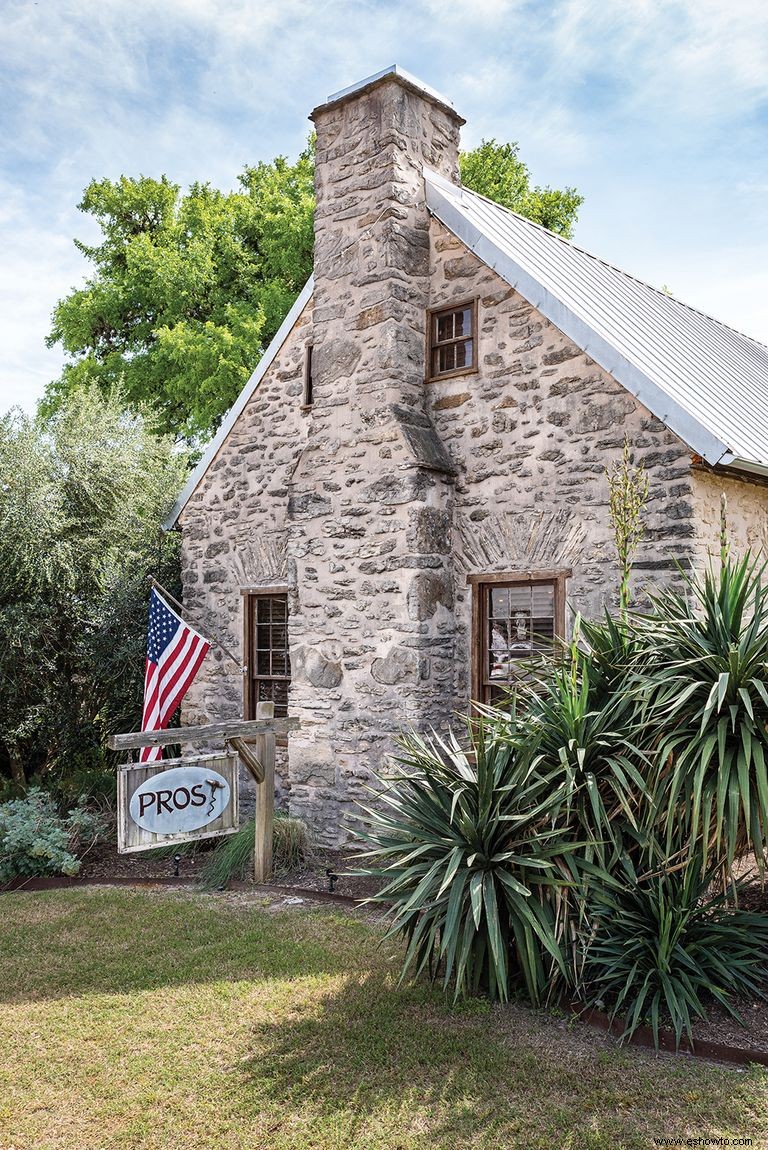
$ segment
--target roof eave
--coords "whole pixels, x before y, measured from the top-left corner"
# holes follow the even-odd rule
[[[729,458],[724,458],[719,461],[719,465],[723,467],[727,466],[730,470],[735,470],[765,478],[768,478],[768,466],[755,461],[742,459],[729,455]]]
[[[455,194],[457,189],[435,173],[425,170],[428,209],[487,265],[518,291],[551,322],[629,391],[653,414],[695,452],[713,466],[734,457],[728,447],[691,414],[669,397],[667,393],[596,331],[482,232],[442,189],[441,185]]]
[[[313,288],[313,276],[306,283],[237,399],[229,410],[218,430],[183,488],[168,517],[162,525],[164,531],[169,531],[173,529],[186,505],[204,476],[226,438],[290,333],[312,294]]]

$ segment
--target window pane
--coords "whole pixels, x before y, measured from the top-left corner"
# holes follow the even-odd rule
[[[457,337],[472,334],[471,327],[471,309],[467,308],[454,313],[454,336]]]
[[[435,338],[438,343],[453,338],[454,334],[454,313],[444,313],[435,317],[436,322],[435,327]]]
[[[531,608],[531,586],[528,584],[519,584],[509,588],[510,602],[510,609],[511,615],[520,610],[530,612]]]
[[[550,584],[538,584],[531,587],[532,597],[532,609],[534,614],[538,616],[547,615],[554,616],[554,587]]]
[[[490,617],[496,619],[507,619],[509,616],[509,589],[504,586],[499,588],[492,588],[490,592]]]
[[[437,349],[437,371],[440,373],[454,370],[456,361],[456,344],[448,344]]]
[[[258,597],[256,601],[256,606],[257,610],[256,615],[258,623],[268,623],[271,619],[271,611],[272,599],[267,597]]]
[[[257,651],[256,658],[256,672],[258,676],[268,676],[272,673],[271,658],[271,653],[267,650],[265,651]]]
[[[271,607],[271,618],[273,622],[283,622],[287,621],[288,614],[287,609],[287,596],[276,597],[269,600]]]
[[[490,630],[490,644],[488,654],[488,677],[492,679],[499,679],[506,680],[509,675],[509,661],[510,657],[509,640],[509,626],[507,621],[493,621]]]
[[[287,625],[283,624],[273,625],[270,629],[271,637],[270,646],[274,649],[279,649],[286,650],[288,646],[288,638]]]
[[[533,618],[532,623],[533,635],[535,644],[540,647],[546,648],[550,646],[554,638],[554,618]]]
[[[288,653],[283,651],[272,651],[272,675],[290,675],[290,663]]]
[[[471,363],[472,356],[471,341],[465,341],[454,345],[455,349],[455,365],[457,369],[464,367]]]

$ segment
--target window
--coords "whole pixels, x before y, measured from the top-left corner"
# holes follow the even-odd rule
[[[469,372],[476,370],[476,338],[477,314],[476,301],[472,300],[459,306],[455,305],[448,309],[434,310],[429,312],[429,355],[428,378],[432,379]]]
[[[303,392],[302,407],[307,408],[313,406],[313,380],[312,369],[313,347],[312,343],[306,346],[305,357],[304,384]]]
[[[486,704],[495,704],[504,697],[505,690],[520,677],[522,662],[550,650],[555,637],[565,634],[565,582],[570,572],[542,572],[529,575],[470,576],[470,580],[474,585],[474,627],[473,698]]]
[[[291,677],[290,658],[288,642],[288,593],[247,593],[245,600],[245,634],[247,677],[244,704],[245,718],[255,718],[256,704],[263,701],[274,701],[276,717],[286,717],[288,709],[288,691]]]

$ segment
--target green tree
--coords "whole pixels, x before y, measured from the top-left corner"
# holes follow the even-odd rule
[[[495,139],[482,141],[478,147],[460,155],[460,169],[463,185],[567,238],[571,238],[583,197],[571,186],[561,190],[532,185],[529,169],[519,157],[517,143],[497,143]]]
[[[293,166],[281,157],[244,170],[238,191],[226,195],[207,184],[194,184],[185,196],[166,177],[92,181],[78,207],[98,222],[103,238],[98,246],[75,243],[95,268],[89,281],[57,304],[48,345],[60,343],[69,358],[59,379],[49,386],[42,410],[46,415],[56,411],[62,399],[85,384],[95,383],[104,394],[118,385],[130,409],[150,411],[155,429],[192,439],[209,435],[238,394],[312,270],[314,149],[310,144]]]
[[[106,765],[101,746],[107,731],[135,728],[141,711],[148,573],[175,585],[179,577],[175,538],[160,538],[159,525],[186,473],[187,461],[170,440],[149,434],[141,418],[124,414],[122,399],[115,394],[103,399],[95,388],[78,388],[47,424],[14,410],[0,420],[0,770],[21,786],[34,775],[64,787],[74,774],[84,778]]]
[[[98,223],[103,239],[97,246],[75,242],[94,268],[89,280],[57,304],[48,345],[60,344],[69,358],[59,378],[50,384],[41,410],[55,413],[64,398],[84,385],[94,384],[105,394],[118,385],[131,409],[150,413],[155,429],[194,441],[211,434],[238,394],[313,269],[314,143],[312,139],[293,165],[283,157],[244,170],[237,191],[227,194],[197,183],[185,194],[165,177],[92,181],[78,207]],[[582,199],[571,189],[560,191],[531,187],[528,170],[517,156],[517,145],[483,141],[479,148],[461,155],[462,174],[466,185],[568,236]]]

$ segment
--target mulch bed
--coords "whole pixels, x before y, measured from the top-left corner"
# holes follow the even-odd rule
[[[118,854],[115,842],[104,841],[96,845],[85,856],[78,878],[92,882],[107,882],[114,879],[142,882],[171,879],[175,872],[174,851],[148,851],[124,855]],[[318,851],[311,864],[303,871],[275,875],[274,885],[330,893],[331,887],[328,870],[337,876],[333,884],[333,893],[347,898],[362,899],[374,893],[380,885],[374,880],[347,874],[355,865],[345,851]],[[218,840],[213,839],[197,845],[185,853],[180,851],[179,878],[188,881],[197,882],[208,856]],[[256,885],[246,880],[244,884],[238,883],[238,888]]]

